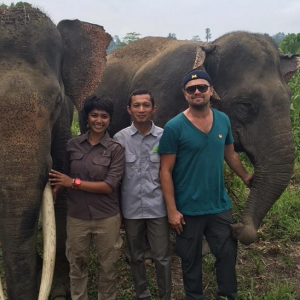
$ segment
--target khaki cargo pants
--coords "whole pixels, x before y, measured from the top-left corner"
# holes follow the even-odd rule
[[[88,278],[88,271],[87,267],[91,250],[90,248],[92,241],[92,234],[100,265],[99,279],[98,286],[98,300],[114,300],[116,297],[116,263],[120,256],[120,251],[122,244],[122,239],[120,235],[120,215],[119,215],[108,218],[93,220],[84,220],[67,217],[67,232],[66,255],[70,264],[70,279],[72,300],[88,300],[87,284]]]

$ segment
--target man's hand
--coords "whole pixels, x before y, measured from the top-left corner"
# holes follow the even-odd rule
[[[169,223],[172,229],[176,231],[177,234],[180,234],[183,230],[183,225],[185,225],[185,222],[182,214],[177,210],[173,211],[175,212],[169,213],[168,211],[168,217]]]
[[[245,185],[249,188],[251,187],[253,178],[253,174],[248,174],[243,178],[242,179]]]

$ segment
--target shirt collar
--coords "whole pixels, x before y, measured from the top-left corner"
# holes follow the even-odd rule
[[[151,134],[156,137],[158,136],[157,129],[153,121],[151,119],[151,122],[152,126],[150,132],[146,135]],[[132,121],[130,128],[130,133],[131,135],[135,135],[138,131],[139,132],[137,128],[135,127],[133,122]]]
[[[99,143],[102,145],[106,148],[108,148],[110,141],[110,137],[107,131],[106,130],[105,134],[102,139],[101,139]],[[79,142],[81,143],[85,141],[89,142],[88,141],[88,137],[89,131],[88,131],[80,136],[79,137]]]

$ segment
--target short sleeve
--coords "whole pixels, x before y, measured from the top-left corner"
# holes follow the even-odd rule
[[[225,142],[226,145],[229,145],[234,143],[234,141],[231,129],[231,125],[229,119],[227,119],[228,125],[228,131]]]
[[[158,153],[161,154],[177,154],[179,143],[179,138],[177,133],[167,124],[164,129],[163,134],[160,140],[159,144]]]

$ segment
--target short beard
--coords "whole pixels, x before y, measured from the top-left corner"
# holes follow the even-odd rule
[[[190,107],[191,107],[196,110],[199,111],[203,111],[209,107],[210,107],[210,102],[206,103],[201,103],[197,104],[193,103],[189,103]]]

